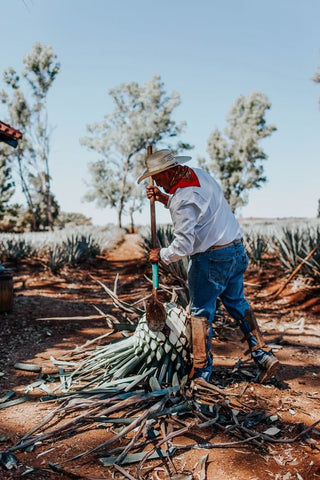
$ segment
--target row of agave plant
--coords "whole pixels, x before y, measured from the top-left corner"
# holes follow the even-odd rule
[[[320,225],[296,225],[279,228],[269,229],[265,231],[257,229],[244,230],[244,241],[247,253],[249,257],[251,265],[256,268],[263,268],[265,264],[269,261],[271,257],[277,258],[284,272],[289,273],[295,269],[307,256],[311,251],[315,249],[313,254],[303,265],[300,273],[307,275],[316,280],[320,278]],[[178,262],[168,265],[163,264],[161,268],[170,276],[183,286],[186,284],[188,262],[186,258]],[[164,247],[170,244],[174,238],[172,226],[168,225],[158,227],[157,236],[159,246]],[[146,251],[151,247],[150,231],[146,230],[142,233],[143,245]],[[180,295],[187,296],[187,288]],[[319,248],[315,247],[319,244]]]
[[[286,226],[279,234],[270,236],[260,233],[245,233],[245,241],[246,247],[251,263],[259,267],[263,267],[264,262],[267,262],[271,255],[275,257],[279,260],[281,268],[286,272],[294,271],[309,254],[314,251],[313,255],[302,265],[301,273],[309,276],[315,279],[319,279],[320,275],[320,248],[316,248],[320,243],[320,227],[309,227],[305,228],[297,227],[291,228]]]
[[[59,230],[52,232],[37,232],[21,234],[0,234],[0,262],[7,264],[17,263],[23,259],[34,257],[38,258],[52,273],[57,274],[65,265],[74,267],[89,258],[95,257],[105,250],[113,247],[123,238],[124,230],[120,229],[113,225],[109,225],[103,228],[97,227],[76,228]]]

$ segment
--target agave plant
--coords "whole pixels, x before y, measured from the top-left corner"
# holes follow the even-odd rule
[[[109,327],[122,332],[125,337],[106,344],[103,344],[93,349],[81,349],[71,353],[70,357],[71,363],[52,360],[60,368],[64,365],[73,369],[69,371],[62,371],[43,382],[42,386],[46,390],[51,387],[47,384],[60,378],[62,391],[109,392],[118,393],[131,390],[135,385],[145,382],[150,383],[152,389],[159,389],[163,386],[176,386],[185,381],[190,370],[190,331],[186,310],[172,302],[165,305],[167,315],[165,328],[159,332],[154,332],[149,329],[144,312],[133,308],[118,300],[114,293],[102,284],[104,288],[123,310],[141,314],[138,324],[120,324],[116,318],[109,315],[105,316]],[[134,333],[130,335],[129,331],[134,329]]]
[[[60,245],[56,245],[54,248],[50,248],[48,252],[48,259],[46,265],[53,274],[57,274],[66,263],[66,259],[64,251],[61,247]]]
[[[54,273],[58,273],[61,268],[65,265],[75,266],[89,258],[97,255],[100,251],[99,246],[90,235],[72,235],[60,244],[56,244],[53,248],[49,248],[48,253],[49,259],[48,257],[47,267]]]
[[[282,234],[279,238],[273,238],[273,242],[275,246],[275,250],[278,252],[280,261],[286,270],[293,270],[303,262],[306,257],[314,250],[312,255],[303,265],[301,271],[315,278],[319,278],[320,272],[320,254],[318,245],[320,244],[320,227],[315,228],[311,227],[303,228],[283,229]]]
[[[289,229],[291,228],[283,228],[281,236],[273,240],[278,249],[280,261],[284,268],[288,270],[293,270],[301,261],[305,255],[305,236],[303,231],[299,228]]]
[[[247,253],[252,264],[257,265],[259,268],[261,265],[263,260],[263,256],[268,250],[268,240],[266,236],[260,233],[256,232],[252,232],[244,235],[244,240]]]
[[[317,229],[312,228],[308,228],[305,233],[304,252],[305,258],[310,252],[314,251],[310,259],[306,261],[303,267],[305,272],[311,276],[317,279],[320,277],[320,227],[316,228]]]
[[[73,235],[63,242],[61,246],[65,253],[66,263],[72,266],[82,262],[88,258],[93,257],[100,253],[100,249],[98,245],[94,240],[91,235]]]
[[[11,237],[13,238],[5,238],[1,240],[0,245],[0,261],[11,261],[16,262],[26,257],[33,255],[35,251],[33,247],[26,239],[18,237],[17,238]]]
[[[53,250],[55,247],[63,245],[65,249],[69,251],[69,255],[72,261],[77,258],[87,255],[92,256],[106,249],[111,249],[122,240],[125,233],[124,230],[110,224],[105,227],[87,227],[87,226],[68,228],[51,232],[28,232],[20,234],[12,233],[0,233],[0,261],[4,261],[4,259],[14,260],[18,260],[27,256],[39,255],[39,253],[43,254],[47,254],[49,249]]]

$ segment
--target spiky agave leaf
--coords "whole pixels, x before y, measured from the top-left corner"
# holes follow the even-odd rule
[[[249,234],[245,234],[244,238],[246,251],[248,255],[251,262],[259,267],[261,266],[263,259],[263,255],[267,252],[269,247],[268,240],[267,236],[262,234],[258,232],[250,232]]]

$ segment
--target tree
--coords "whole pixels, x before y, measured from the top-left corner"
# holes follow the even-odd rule
[[[312,78],[313,81],[317,83],[320,83],[320,67],[318,67],[318,69],[315,74]],[[319,98],[319,102],[320,104],[320,100]]]
[[[151,80],[140,86],[137,82],[125,83],[108,91],[114,103],[114,110],[110,115],[106,115],[103,121],[87,126],[89,136],[82,138],[80,142],[99,155],[99,160],[89,163],[89,172],[91,179],[87,184],[89,189],[85,197],[86,201],[95,201],[98,207],[104,207],[109,206],[116,209],[118,214],[118,226],[122,227],[122,217],[127,206],[133,223],[133,212],[141,207],[143,202],[141,189],[134,188],[138,174],[145,168],[144,163],[145,156],[140,154],[150,145],[173,148],[177,151],[192,148],[189,144],[179,142],[173,146],[171,140],[181,134],[185,126],[184,122],[178,124],[171,118],[174,109],[180,105],[180,95],[174,91],[169,97],[166,93],[160,75],[154,75]]]
[[[70,227],[79,226],[92,226],[92,220],[90,217],[86,217],[84,214],[75,212],[62,212],[60,211],[57,219],[55,223],[55,225],[61,229],[66,227],[66,226]]]
[[[14,167],[20,182],[21,188],[26,200],[32,223],[32,229],[37,229],[36,211],[38,207],[34,203],[30,189],[30,178],[38,177],[41,181],[41,190],[45,203],[45,213],[49,227],[53,229],[53,213],[54,207],[52,203],[51,180],[49,165],[51,130],[48,123],[47,96],[50,88],[60,70],[60,66],[55,53],[51,47],[35,43],[31,52],[22,59],[25,67],[22,76],[24,82],[23,86],[19,76],[12,67],[4,71],[4,81],[10,94],[6,91],[0,92],[0,101],[8,107],[8,122],[23,132],[23,136],[16,149],[11,152],[8,157]],[[29,92],[24,93],[25,85],[29,87]],[[0,150],[0,159],[2,155]]]
[[[53,194],[49,191],[50,201],[50,218],[48,215],[48,192],[42,188],[46,183],[46,179],[43,178],[45,174],[44,172],[41,172],[36,175],[30,174],[29,177],[29,184],[30,192],[34,208],[35,230],[45,230],[49,227],[50,229],[55,220],[58,216],[60,208]]]
[[[320,218],[320,198],[318,201],[318,206],[317,217]]]
[[[5,157],[1,158],[0,156],[0,220],[2,220],[5,214],[10,211],[9,202],[15,190],[11,175],[11,169],[7,166],[7,162]]]
[[[227,117],[227,126],[224,130],[225,137],[217,128],[209,135],[207,151],[211,160],[202,158],[198,161],[202,167],[213,172],[218,177],[224,194],[233,211],[248,203],[248,191],[254,188],[259,188],[266,181],[262,161],[266,160],[267,156],[257,143],[261,140],[271,135],[277,128],[273,125],[266,125],[265,114],[271,105],[265,95],[259,92],[252,92],[247,97],[241,96],[236,100]]]
[[[136,179],[137,179],[139,175],[138,171],[134,169],[133,174],[134,181],[128,185],[128,190],[129,188],[130,195],[128,195],[128,200],[124,212],[128,214],[130,218],[130,232],[133,233],[135,229],[134,224],[134,214],[137,212],[141,212],[143,206],[145,202],[145,191],[140,187],[142,186],[137,185]]]

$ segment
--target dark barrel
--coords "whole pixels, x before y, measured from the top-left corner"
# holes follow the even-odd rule
[[[13,306],[13,275],[10,270],[4,268],[4,267],[0,266],[0,313],[7,312],[11,310]]]

